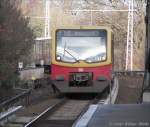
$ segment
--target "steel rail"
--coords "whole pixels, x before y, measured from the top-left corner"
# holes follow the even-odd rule
[[[15,103],[17,102],[15,101],[17,101],[21,98],[25,97],[30,94],[31,90],[28,90],[24,92],[11,98],[10,99],[5,101],[1,103],[0,104],[0,108],[10,107],[8,106],[12,105],[11,106]]]
[[[93,104],[90,104],[87,110],[79,116],[73,124],[72,127],[86,127],[89,121],[95,112],[98,106],[98,105],[113,104],[114,104],[115,101],[118,93],[118,87],[119,89],[118,80],[117,78],[114,79],[115,81],[112,87],[113,87],[111,91],[109,91],[109,92],[106,99],[102,99],[105,92],[106,94],[107,90],[109,87],[103,91],[102,96],[101,94],[101,99],[97,99],[100,97],[93,99],[95,100],[91,103]]]
[[[64,105],[64,104],[69,100],[65,98],[53,106],[48,108],[35,118],[30,122],[23,127],[35,127],[42,121],[47,118],[50,114],[54,113],[57,109]],[[98,97],[97,95],[94,99],[89,102],[77,116],[75,119],[73,119],[72,125],[78,118],[79,117],[83,115],[81,114],[84,114],[87,110],[91,104],[98,102]]]
[[[46,109],[46,110],[39,115],[30,122],[23,127],[35,127],[37,126],[43,121],[57,110],[62,106],[69,100],[65,98],[59,102],[55,105]],[[80,112],[75,118],[71,120],[72,122],[71,121],[72,125],[73,125],[76,120],[77,122],[77,119],[83,115],[88,109],[91,104],[97,104],[100,100],[100,98],[102,98],[104,93],[106,93],[106,90],[107,92],[109,88],[108,87],[104,90],[105,91],[97,95],[94,99],[90,100]]]
[[[94,105],[95,106],[98,104],[100,104],[98,103],[103,101],[103,105],[104,103],[107,99],[104,100],[102,99],[105,93],[109,90],[109,86],[105,88],[103,92],[97,95],[94,99],[90,101],[87,105],[81,112],[74,121],[72,125],[72,127],[75,127],[76,123],[83,117],[86,112],[88,112],[90,107]],[[82,121],[87,122],[85,120]],[[108,96],[107,95],[107,97],[108,97]],[[94,112],[93,111],[93,113],[94,113]]]
[[[61,100],[61,101],[57,103],[53,106],[48,108],[35,118],[24,126],[25,127],[36,127],[36,125],[47,117],[50,116],[48,115],[56,111],[60,106],[64,105],[67,101],[67,99],[65,98]]]
[[[9,116],[10,118],[10,116],[15,114],[18,110],[19,110],[24,106],[15,106],[17,107],[13,107],[9,109],[7,109],[9,110],[1,113],[0,114],[0,121],[5,120],[3,119],[8,119]]]

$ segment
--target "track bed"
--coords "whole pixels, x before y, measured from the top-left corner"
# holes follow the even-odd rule
[[[58,109],[44,120],[38,124],[37,123],[37,127],[70,127],[80,114],[85,107],[87,106],[90,101],[88,100],[69,100]]]

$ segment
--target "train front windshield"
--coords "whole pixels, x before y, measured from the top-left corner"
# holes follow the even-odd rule
[[[80,60],[84,61],[88,63],[99,62],[105,61],[106,59],[106,54],[107,36],[107,31],[105,30],[58,30],[56,34],[56,59],[57,61],[73,63],[76,62],[80,62]]]

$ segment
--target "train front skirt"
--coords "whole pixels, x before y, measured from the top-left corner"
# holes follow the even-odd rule
[[[53,81],[53,84],[59,92],[63,93],[67,93],[65,94],[70,93],[100,93],[109,87],[109,83],[111,83],[107,80],[105,81],[92,81],[93,83],[93,85],[89,86],[69,86],[69,82],[67,81]]]

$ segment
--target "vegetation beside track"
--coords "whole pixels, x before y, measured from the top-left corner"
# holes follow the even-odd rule
[[[27,57],[30,53],[32,47],[34,43],[34,38],[33,32],[29,26],[28,23],[29,23],[28,20],[23,17],[20,10],[18,9],[16,5],[17,5],[16,0],[0,0],[0,87],[6,89],[10,89],[17,81],[18,80],[16,70],[17,66],[19,61],[27,61]],[[29,60],[29,58],[28,56],[28,60]]]

